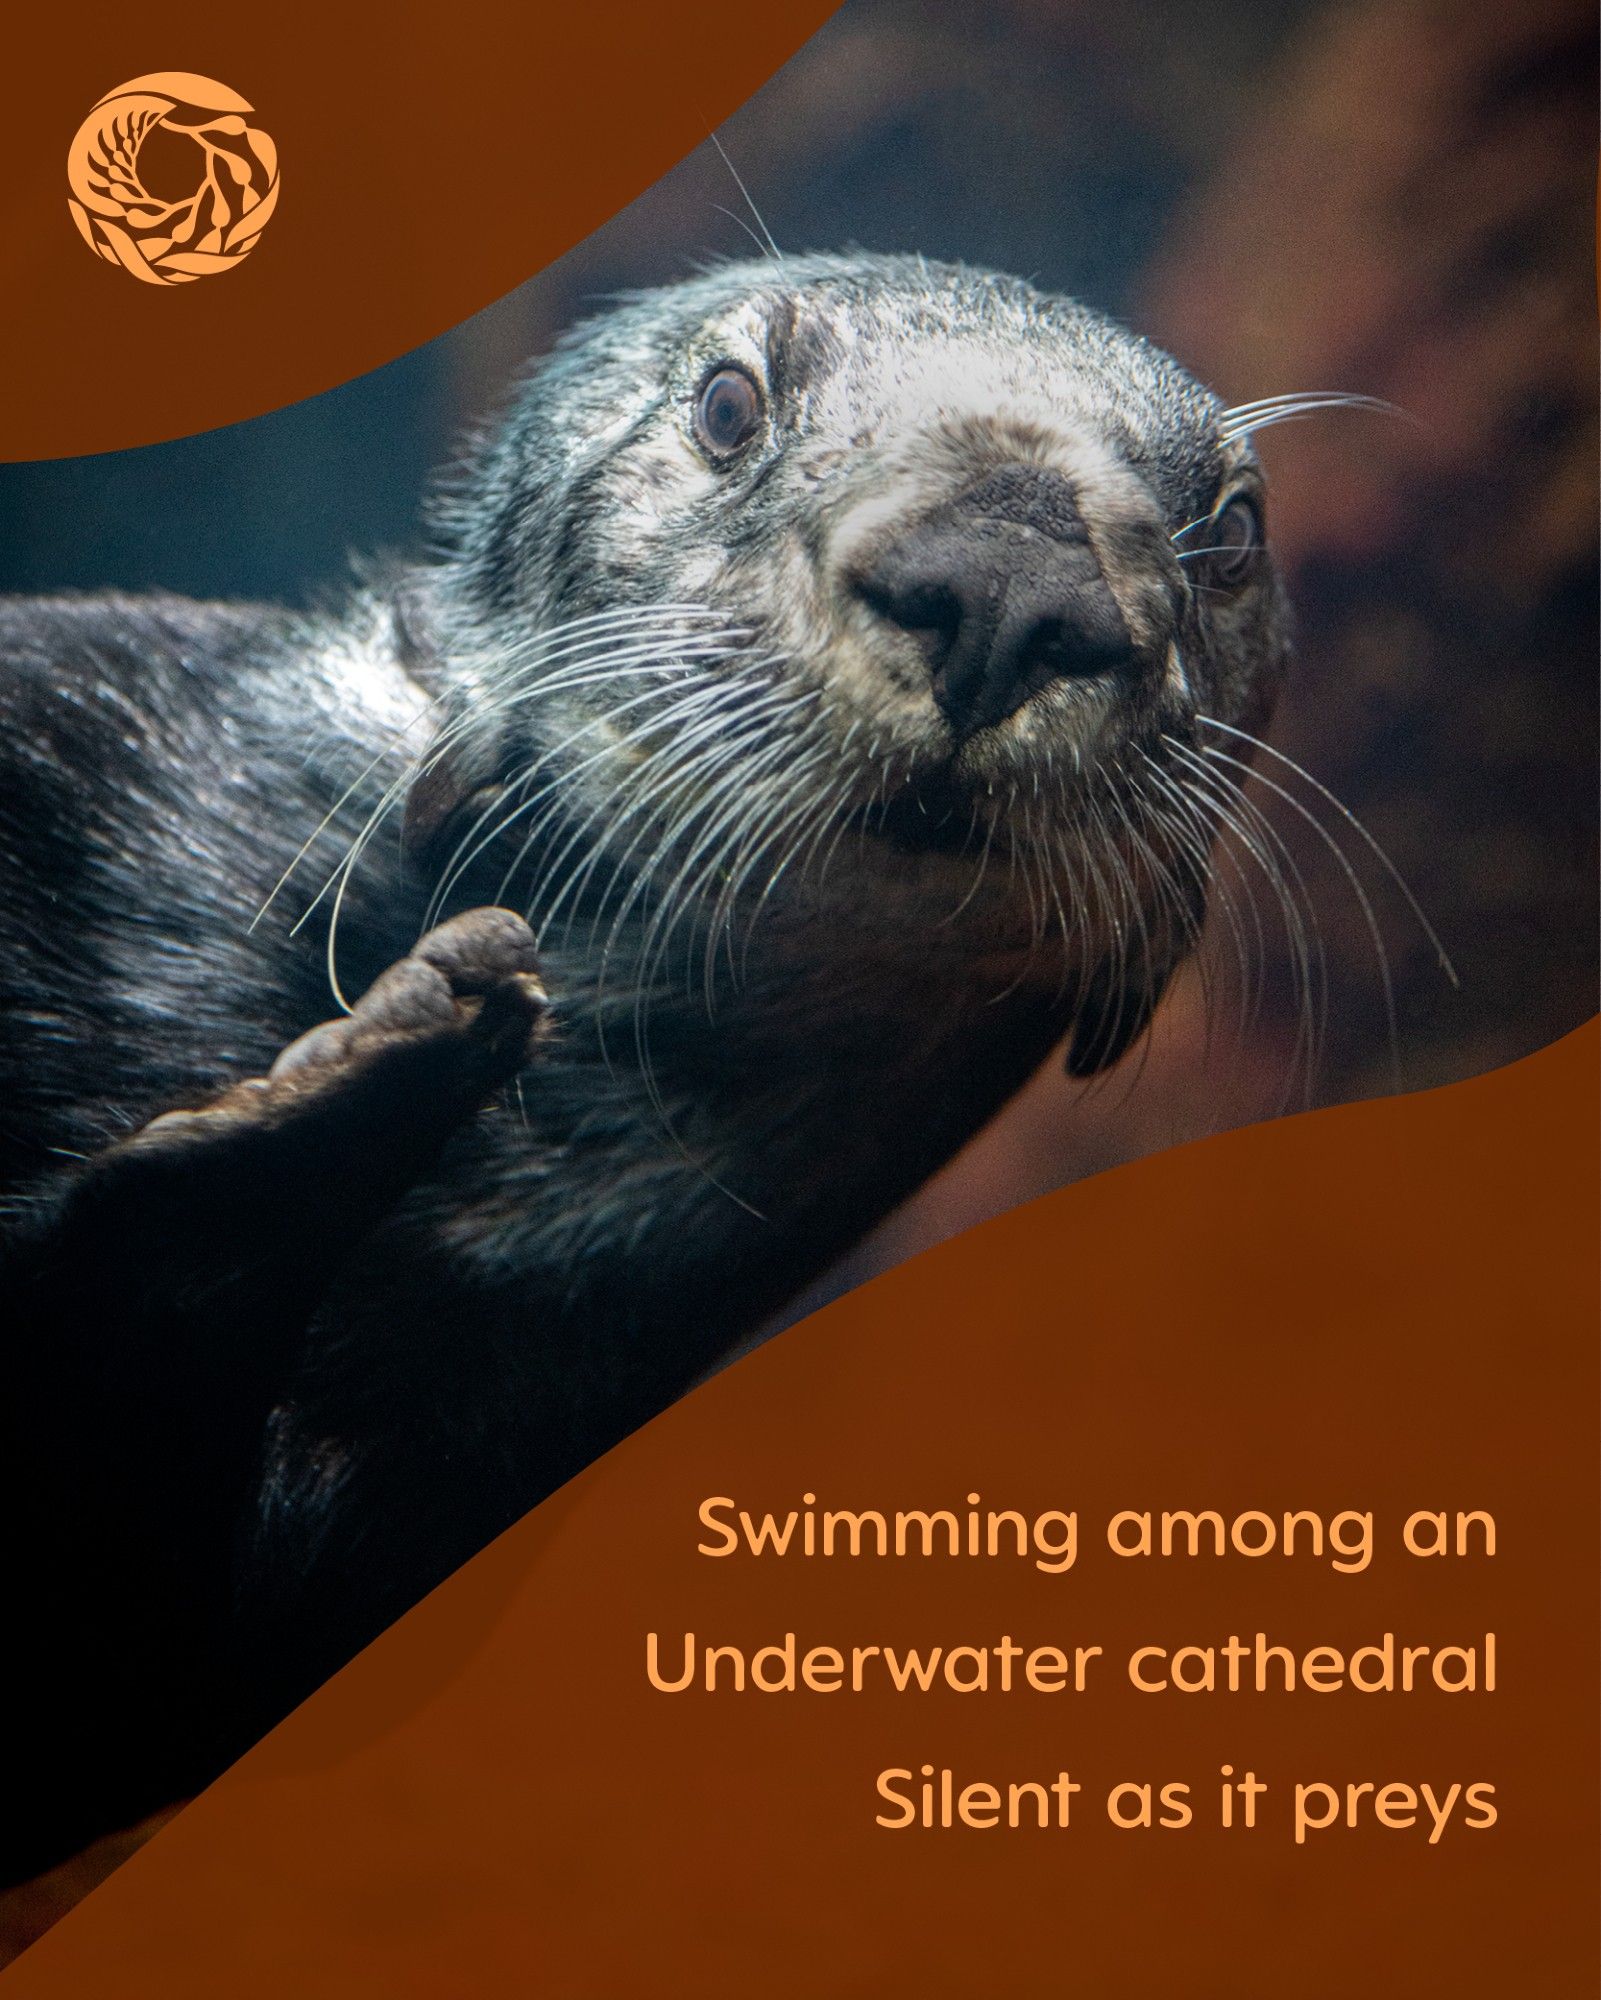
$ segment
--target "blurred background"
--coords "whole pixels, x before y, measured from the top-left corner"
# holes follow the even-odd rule
[[[1402,404],[1417,422],[1343,413],[1265,433],[1273,538],[1297,605],[1301,658],[1273,740],[1362,818],[1436,925],[1461,979],[1453,989],[1416,918],[1358,834],[1303,783],[1275,774],[1317,813],[1361,880],[1359,896],[1324,837],[1265,784],[1256,793],[1303,871],[1327,962],[1328,1041],[1311,1086],[1295,1057],[1296,1006],[1284,936],[1263,899],[1269,975],[1247,1031],[1229,1033],[1231,941],[1213,939],[1214,1033],[1198,974],[1181,979],[1146,1050],[1087,1093],[1051,1067],[993,1129],[830,1282],[844,1283],[987,1213],[1120,1160],[1292,1106],[1435,1084],[1516,1059],[1595,1010],[1596,465],[1594,231],[1596,28],[1581,0],[1535,0],[1517,9],[1470,0],[1143,0],[848,0],[826,28],[722,130],[727,153],[781,247],[908,249],[1000,267],[1072,293],[1150,333],[1232,402],[1303,388],[1363,391]],[[338,583],[350,553],[412,542],[424,484],[463,424],[493,408],[517,367],[615,289],[675,279],[707,256],[748,254],[753,221],[728,166],[709,142],[569,257],[449,335],[344,389],[220,433],[108,457],[0,469],[0,589],[118,585],[304,601]],[[1392,1036],[1366,895],[1395,986]]]

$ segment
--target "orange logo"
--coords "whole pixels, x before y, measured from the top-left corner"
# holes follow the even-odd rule
[[[102,97],[79,128],[68,154],[71,214],[85,241],[98,255],[149,284],[178,284],[238,266],[254,246],[276,206],[279,184],[276,146],[267,134],[245,122],[253,106],[225,87],[200,75],[165,71],[136,78]]]

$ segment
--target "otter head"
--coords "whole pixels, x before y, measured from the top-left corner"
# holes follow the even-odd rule
[[[838,256],[737,265],[622,304],[564,339],[445,497],[439,620],[447,726],[412,792],[411,835],[432,869],[501,868],[500,894],[540,920],[593,908],[658,971],[671,937],[717,944],[749,911],[780,943],[823,925],[855,936],[863,963],[963,954],[979,999],[1026,985],[1058,991],[1077,1071],[1103,1067],[1133,1040],[1200,928],[1213,834],[1229,810],[1230,780],[1195,754],[1204,719],[1254,730],[1270,706],[1286,657],[1284,601],[1263,541],[1263,478],[1249,441],[1177,362],[1100,316],[1012,279],[906,257]]]

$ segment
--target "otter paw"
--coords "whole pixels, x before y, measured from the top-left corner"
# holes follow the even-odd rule
[[[476,1044],[508,1076],[529,1054],[544,1023],[548,997],[539,978],[536,940],[525,922],[509,910],[491,907],[463,913],[428,933],[408,956],[382,974],[348,1016],[324,1023],[302,1035],[279,1055],[266,1080],[268,1085],[308,1083],[403,1039],[458,1039]]]
[[[242,1081],[202,1108],[169,1112],[154,1119],[123,1145],[144,1153],[221,1141],[231,1132],[283,1130],[343,1117],[432,1136],[470,1114],[529,1058],[546,1025],[547,995],[537,973],[537,946],[528,925],[508,909],[486,908],[461,914],[426,935],[409,955],[381,975],[348,1015],[313,1027],[283,1050],[266,1076]]]

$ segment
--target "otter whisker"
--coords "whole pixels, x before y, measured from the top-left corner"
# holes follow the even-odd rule
[[[837,810],[833,801],[846,802],[857,788],[857,773],[846,767],[832,789],[820,795],[818,799],[818,828],[801,859],[801,880],[805,880],[822,840],[823,835],[834,822]],[[826,758],[837,766],[838,755],[827,742],[819,745]]]
[[[623,606],[540,627],[512,638],[497,641],[492,650],[481,647],[467,652],[461,663],[465,676],[480,695],[498,684],[523,688],[555,658],[587,648],[598,641],[658,629],[670,636],[694,637],[703,635],[679,629],[699,622],[726,628],[727,613],[703,604],[680,602],[651,606]]]
[[[603,988],[633,908],[647,903],[658,873],[686,828],[708,806],[708,788],[735,765],[748,747],[749,715],[733,718],[747,727],[724,726],[721,704],[709,703],[706,719],[686,732],[686,741],[665,744],[648,759],[645,780],[638,794],[613,816],[590,861],[570,875],[568,886],[579,903],[597,866],[604,859],[614,880],[628,877],[630,861],[647,838],[654,838],[654,849],[645,865],[634,872],[620,903],[610,910],[610,926],[599,956],[598,977]],[[589,949],[593,952],[601,920],[609,914],[603,899],[591,922]],[[633,820],[636,829],[618,855],[614,842]],[[679,807],[680,797],[689,799],[687,807]]]
[[[773,722],[796,707],[796,699],[766,688],[752,698],[747,688],[733,688],[745,705],[727,716],[718,704],[675,743],[663,746],[668,753],[656,780],[612,822],[612,834],[637,815],[641,824],[616,864],[620,874],[646,835],[654,829],[658,836],[656,851],[647,867],[635,877],[614,917],[601,964],[608,964],[630,910],[647,895],[656,871],[704,812],[715,811],[727,780],[717,774],[738,775],[753,738],[768,730]],[[663,827],[663,810],[684,792],[692,795],[688,808],[675,821],[669,812]]]
[[[1057,866],[1055,874],[1067,887],[1065,902],[1072,912],[1070,920],[1063,919],[1063,968],[1057,991],[1059,997],[1065,997],[1071,975],[1075,943],[1089,937],[1090,916],[1086,887],[1065,829],[1058,827],[1053,837]],[[1063,911],[1063,902],[1059,899],[1058,910]]]
[[[1312,393],[1304,396],[1270,399],[1258,406],[1240,406],[1238,410],[1227,413],[1219,432],[1219,441],[1226,446],[1240,442],[1267,428],[1331,411],[1361,410],[1410,419],[1408,412],[1383,399],[1365,395]]]
[[[948,914],[939,920],[939,928],[947,928],[957,922],[979,893],[986,873],[997,829],[997,822],[993,812],[988,819],[986,835],[973,878],[962,898]],[[978,809],[975,801],[974,809],[975,823]],[[972,825],[966,838],[971,839]]]
[[[758,246],[763,247],[775,263],[782,267],[783,257],[767,225],[749,191],[717,133],[713,130],[708,136],[751,212],[760,234]]]
[[[738,836],[744,795],[775,763],[794,756],[794,744],[780,736],[749,762],[730,771],[694,811],[708,815],[706,824],[689,849],[669,887],[645,945],[643,989],[666,950],[674,929],[686,910],[693,907],[701,887],[717,869],[724,835]],[[784,801],[795,814],[807,808],[803,785],[799,807],[791,796]],[[795,711],[810,704],[811,691],[794,702]],[[691,820],[677,837],[682,840]]]
[[[824,826],[832,794],[825,791],[812,796],[807,789],[827,774],[830,764],[821,738],[813,737],[805,754],[795,759],[792,747],[785,745],[785,785],[757,807],[747,828],[739,826],[740,810],[731,800],[724,844],[700,879],[707,884],[724,870],[724,884],[708,920],[703,959],[703,991],[709,1019],[715,1015],[714,973],[719,944],[724,950],[736,989],[749,983],[750,957],[757,929],[783,874],[787,872],[813,824]],[[739,897],[764,865],[767,877],[748,912],[743,938],[736,941],[735,926]]]
[[[1197,715],[1196,721],[1219,730],[1269,756],[1313,789],[1316,794],[1334,809],[1371,852],[1403,898],[1436,955],[1439,967],[1454,990],[1460,990],[1460,980],[1451,959],[1414,893],[1383,846],[1360,819],[1338,796],[1290,757],[1261,738],[1209,716]]]
[[[1229,855],[1251,922],[1251,940],[1240,939],[1245,954],[1241,969],[1244,982],[1242,1028],[1247,1034],[1255,1027],[1260,1005],[1260,985],[1267,963],[1267,943],[1252,878],[1236,857],[1231,843],[1236,843],[1279,898],[1283,889],[1271,851],[1265,851],[1239,815],[1239,788],[1227,784],[1178,739],[1166,734],[1161,740],[1179,767],[1163,777],[1169,794],[1189,817],[1197,841],[1206,849]],[[1296,940],[1287,932],[1287,940],[1293,952]]]
[[[665,804],[686,785],[694,784],[700,794],[690,808],[687,820],[680,820],[677,834],[671,831],[661,837],[647,865],[635,877],[614,917],[598,971],[598,990],[603,998],[611,960],[630,910],[636,902],[644,903],[657,872],[684,826],[706,809],[705,776],[716,772],[732,761],[726,754],[729,744],[713,739],[682,761],[683,769],[672,775],[672,759],[668,759],[669,783],[665,790],[659,783],[655,789],[657,804]],[[635,989],[631,1012],[638,1073],[657,1121],[681,1156],[721,1187],[701,1162],[694,1161],[669,1115],[655,1073],[647,1023],[646,992],[651,973],[646,964],[654,917],[631,955],[636,968]],[[597,1014],[597,1031],[601,1052],[609,1070],[613,1067],[603,1007]],[[629,849],[642,837],[643,826]]]
[[[1175,976],[1191,965],[1200,990],[1203,1022],[1203,1062],[1211,1059],[1219,1022],[1218,973],[1208,946],[1206,919],[1212,893],[1217,892],[1216,873],[1209,851],[1197,858],[1192,834],[1166,797],[1152,797],[1158,773],[1151,768],[1131,774],[1131,792],[1141,825],[1150,830],[1151,840],[1138,836],[1157,871],[1158,896],[1164,908],[1173,911],[1185,946]]]
[[[1136,820],[1159,827],[1164,822],[1145,790],[1138,770],[1128,773],[1129,800],[1118,791],[1112,799],[1128,831],[1129,838],[1142,853],[1151,874],[1159,912],[1169,912],[1185,942],[1185,954],[1200,945],[1203,925],[1184,893],[1174,865],[1151,845]],[[1204,871],[1199,879],[1203,895],[1210,882],[1210,871]],[[1209,1000],[1209,983],[1202,972],[1203,996]]]
[[[385,743],[337,798],[291,860],[252,919],[249,930],[253,932],[319,838],[327,831],[366,780],[395,752],[408,734],[435,711],[433,702],[424,699],[411,717],[389,736]],[[722,617],[709,608],[688,603],[610,612],[570,621],[537,637],[553,642],[621,626],[632,629],[644,625],[681,623],[685,618]],[[482,707],[460,721],[448,734],[457,735],[482,725],[484,714]],[[331,886],[331,877],[321,893]],[[537,650],[530,641],[529,651]]]
[[[1190,747],[1165,738],[1175,757],[1191,772],[1195,784],[1209,793],[1214,810],[1255,862],[1275,896],[1284,926],[1296,1007],[1296,1030],[1286,1081],[1286,1102],[1298,1068],[1310,1092],[1318,1063],[1326,1021],[1327,978],[1320,926],[1295,855],[1276,829],[1245,794],[1238,782],[1212,767]],[[1246,1031],[1253,1030],[1263,997],[1259,987]],[[1310,922],[1310,933],[1302,915],[1303,907]]]
[[[590,688],[621,680],[646,680],[653,683],[636,696],[592,718],[555,746],[558,753],[592,731],[614,725],[621,715],[664,693],[675,692],[661,676],[687,672],[691,666],[727,657],[730,649],[721,646],[704,650],[692,658],[679,653],[664,657],[653,648],[644,649],[644,658],[631,664],[619,664],[633,657],[627,653],[616,656],[607,666],[564,681],[562,686]],[[506,799],[494,800],[465,832],[443,868],[424,919],[424,929],[435,919],[455,886],[484,850],[499,839],[513,821],[504,818],[489,834],[476,838]],[[522,791],[543,770],[545,758],[537,759],[505,783],[507,793]],[[611,743],[556,782],[577,777],[617,745]],[[524,801],[524,811],[541,803],[545,792]],[[534,692],[550,695],[557,691],[553,680]]]
[[[571,771],[574,778],[610,759],[625,757],[636,746],[658,736],[663,739],[632,772],[636,790],[612,822],[609,834],[649,807],[658,766],[687,758],[691,763],[696,746],[709,737],[715,744],[724,712],[746,695],[738,683],[699,682],[660,710],[650,712],[624,736],[605,744]],[[565,841],[549,853],[526,894],[530,918],[539,911],[541,930],[553,922],[567,892],[566,888],[551,906],[540,905],[547,885],[557,878],[568,855],[582,847],[586,833],[615,808],[615,802],[603,793],[587,812],[570,825]],[[506,871],[499,894],[504,894],[540,833],[535,823]],[[606,853],[604,839],[591,844],[589,865],[569,880],[586,884]],[[568,781],[564,772],[558,781],[546,785],[538,802],[554,796]],[[543,759],[534,768],[544,769]]]
[[[1352,864],[1337,841],[1312,811],[1283,787],[1252,766],[1212,746],[1204,746],[1203,755],[1248,773],[1283,801],[1312,828],[1338,865],[1356,902],[1374,950],[1382,993],[1394,1087],[1400,1089],[1399,1032],[1393,981],[1388,954],[1372,904]]]
[[[1397,406],[1385,400],[1357,392],[1326,390],[1310,390],[1279,393],[1225,408],[1221,413],[1222,421],[1226,424],[1283,408],[1311,408],[1320,410],[1329,407],[1373,408],[1387,413],[1404,414]]]
[[[1072,937],[1084,914],[1081,903],[1075,903],[1074,916],[1070,923],[1062,891],[1062,877],[1073,880],[1071,869],[1066,865],[1063,845],[1058,831],[1052,831],[1049,844],[1057,866],[1043,869],[1048,884],[1050,901],[1055,911],[1062,942],[1061,965],[1055,989],[1055,998],[1059,1002],[1065,997],[1072,979]]]
[[[1207,818],[1194,795],[1143,749],[1139,750],[1149,780],[1165,802],[1165,811],[1154,806],[1161,824],[1186,856],[1205,910],[1217,909],[1228,931],[1239,979],[1239,1008],[1235,1032],[1237,1046],[1242,1038],[1254,986],[1247,941],[1233,899],[1220,879],[1217,858],[1226,858],[1240,880],[1242,892],[1249,901],[1250,890],[1215,818]],[[1209,976],[1204,990],[1208,1011],[1208,1046],[1212,1030],[1212,990]],[[1262,925],[1252,904],[1260,948]]]
[[[513,712],[561,691],[585,687],[606,676],[618,662],[649,659],[654,652],[669,666],[676,660],[717,659],[738,648],[744,634],[720,620],[717,629],[698,633],[681,631],[691,607],[676,607],[666,620],[632,614],[602,614],[553,629],[540,644],[511,647],[492,662],[475,662],[476,696],[429,747],[425,763],[418,766],[418,775],[437,764],[445,752],[464,736],[481,733]]]
[[[1279,1110],[1288,1108],[1297,1065],[1302,1067],[1304,1104],[1311,1105],[1327,1039],[1329,988],[1326,954],[1318,912],[1293,848],[1242,785],[1233,791],[1233,809],[1246,825],[1256,828],[1278,858],[1275,862],[1284,894],[1281,906],[1291,923],[1291,968],[1297,1027]]]
[[[1286,1095],[1300,1072],[1310,1088],[1318,1017],[1310,996],[1321,975],[1321,943],[1314,947],[1301,914],[1305,886],[1291,852],[1270,822],[1257,813],[1238,786],[1175,738],[1164,739],[1174,758],[1190,775],[1189,796],[1209,809],[1216,821],[1250,858],[1273,895],[1283,927],[1295,1009],[1296,1028],[1286,1072]],[[1242,875],[1257,940],[1262,977],[1252,991],[1242,1019],[1242,1033],[1254,1034],[1266,995],[1267,947],[1253,893]]]
[[[865,805],[859,802],[837,812],[837,830],[825,853],[819,873],[820,892],[826,884],[826,880],[845,835],[853,824],[859,823],[865,811]],[[860,790],[855,773],[850,773],[846,797]],[[848,745],[849,733],[846,740]]]
[[[747,967],[752,938],[763,913],[774,895],[780,881],[791,865],[794,856],[793,851],[784,856],[770,871],[748,920],[740,961],[742,969]],[[797,839],[803,838],[810,809],[809,804],[803,800],[802,808],[791,816],[789,821],[781,822],[773,837],[781,837],[795,819],[800,821],[802,830]],[[819,768],[826,768],[827,756],[826,751],[813,752],[813,763]]]
[[[1233,777],[1191,750],[1184,751],[1198,784],[1216,791],[1241,841],[1250,844],[1274,879],[1290,951],[1289,966],[1297,1000],[1297,1025],[1285,1095],[1286,1103],[1297,1063],[1305,1075],[1305,1102],[1309,1102],[1323,1057],[1329,1022],[1329,973],[1321,923],[1293,848],[1242,785],[1250,770]]]
[[[1092,795],[1090,806],[1099,839],[1098,844],[1108,865],[1121,908],[1127,912],[1127,922],[1119,920],[1115,927],[1118,945],[1113,978],[1118,997],[1109,1037],[1118,1042],[1129,1006],[1135,1002],[1129,976],[1136,942],[1145,973],[1140,991],[1150,995],[1156,987],[1155,963],[1147,919],[1134,876],[1110,827],[1103,805],[1116,804],[1116,794],[1108,785],[1102,794]]]
[[[1193,939],[1199,935],[1192,916],[1185,905],[1172,871],[1154,852],[1134,824],[1119,786],[1108,786],[1107,796],[1132,841],[1144,851],[1151,868],[1159,912],[1171,906],[1176,910],[1184,934]],[[1131,868],[1119,853],[1118,858],[1127,873],[1130,903],[1140,927],[1146,976],[1146,995],[1154,997],[1157,987],[1149,925]],[[1150,1061],[1151,1043],[1149,1035],[1142,1035],[1132,1066],[1121,1062],[1115,1066],[1125,1080],[1124,1101],[1139,1087]],[[1119,1004],[1110,1032],[1113,1042],[1119,1041],[1128,997],[1126,974],[1119,979]],[[1144,813],[1148,805],[1135,772],[1127,776],[1135,805]],[[1210,1004],[1207,982],[1202,978],[1203,1003],[1209,1018]]]
[[[1028,962],[1032,962],[1044,937],[1047,926],[1047,912],[1041,888],[1042,865],[1039,853],[1039,840],[1034,821],[1034,800],[1026,800],[1022,807],[1024,827],[1020,858],[1021,873],[1028,905],[1030,930],[1028,949]]]
[[[281,873],[247,926],[247,934],[253,933],[316,843],[331,826],[369,777],[396,752],[403,737],[433,713],[433,704],[424,700],[413,715],[371,759],[336,799]]]
[[[430,905],[430,914],[442,909],[452,889],[482,852],[499,840],[517,820],[531,815],[557,791],[572,784],[596,765],[621,752],[697,704],[705,688],[698,684],[685,696],[681,685],[657,678],[664,664],[674,664],[653,658],[642,665],[617,671],[613,678],[651,676],[651,685],[586,721],[531,763],[507,789],[520,789],[542,773],[550,761],[584,737],[614,726],[621,717],[666,696],[675,697],[665,710],[650,715],[621,739],[606,742],[575,765],[562,769],[500,819],[491,831],[473,840],[474,833],[486,822],[482,815],[453,854]],[[496,899],[502,898],[536,835],[534,830],[529,835],[501,879]],[[677,662],[686,671],[691,663]]]
[[[748,961],[736,956],[734,923],[739,897],[760,862],[765,848],[782,835],[785,798],[781,788],[772,799],[759,802],[750,815],[749,823],[741,827],[738,809],[729,812],[728,834],[711,875],[723,878],[714,903],[705,919],[701,985],[708,1019],[715,1017],[717,964],[720,956],[726,960],[731,983],[737,991],[748,976]],[[817,764],[817,760],[789,766],[802,784],[809,781]],[[792,754],[786,744],[784,756]]]
[[[734,921],[738,898],[759,865],[765,851],[784,836],[793,815],[784,815],[782,791],[773,812],[769,812],[730,856],[728,878],[713,915],[714,928],[708,937],[708,974],[715,960],[715,944],[720,931],[735,986],[743,984],[749,977],[749,954],[757,926],[782,869],[771,870],[767,885],[751,913],[737,959],[734,948]],[[799,838],[804,838],[807,812],[816,820],[813,850],[855,787],[855,774],[848,770],[837,777],[833,788],[820,791],[813,803],[807,804],[806,789],[814,779],[824,777],[831,766],[825,732],[820,727],[821,710],[814,710],[801,741],[807,746],[785,774],[789,783],[801,791],[803,808]],[[841,829],[848,821],[849,813],[840,813]],[[713,994],[708,984],[707,997],[709,1011]]]
[[[1034,828],[1031,802],[1022,806],[1023,827],[1021,839],[1014,837],[1008,842],[1012,869],[1008,882],[1022,882],[1029,915],[1029,935],[1022,959],[1012,979],[985,1000],[987,1006],[998,1006],[1022,987],[1036,961],[1048,928],[1048,912],[1043,896],[1038,890],[1034,863],[1038,863],[1040,881],[1044,876],[1043,858],[1038,855],[1039,839]],[[1017,809],[1017,794],[1014,784],[1008,809],[1009,814]]]
[[[655,783],[643,801],[654,815],[677,793],[694,787],[695,795],[687,811],[660,833],[656,851],[648,865],[636,874],[615,914],[600,965],[603,980],[631,908],[645,898],[663,861],[683,840],[697,820],[708,815],[714,820],[728,784],[740,774],[752,727],[759,731],[770,728],[775,717],[797,705],[794,699],[765,691],[753,700],[747,698],[743,716],[736,713],[733,721],[744,724],[743,730],[725,727],[711,737],[702,750],[692,743],[672,746],[684,768],[674,772],[674,756],[666,759],[667,784]],[[645,943],[633,954],[641,969],[638,989],[643,992],[647,974],[645,964],[652,934],[647,928]],[[645,835],[650,822],[642,814],[640,827],[624,852],[623,865]],[[613,827],[622,824],[637,810],[637,804],[628,806]],[[723,770],[730,775],[719,781],[715,775]],[[684,758],[686,747],[695,753]]]
[[[759,254],[765,256],[769,254],[767,246],[761,237],[746,220],[721,203],[712,203],[714,210],[736,224],[750,239],[755,246]]]
[[[650,1017],[646,997],[670,942],[671,934],[690,899],[683,894],[686,876],[705,847],[704,838],[679,870],[648,927],[640,953],[634,1013],[634,1041],[640,1072],[657,1118],[686,1159],[690,1158],[672,1123],[657,1082],[650,1046]],[[711,867],[716,868],[718,856],[714,849]],[[703,869],[699,881],[708,879]],[[695,809],[697,813],[704,809],[704,802]]]
[[[568,827],[565,839],[552,849],[528,893],[530,919],[546,930],[567,906],[562,938],[569,941],[597,876],[604,869],[610,883],[626,877],[632,857],[652,834],[657,841],[657,857],[634,878],[634,887],[614,914],[612,934],[601,960],[602,980],[609,964],[611,948],[634,901],[643,898],[652,871],[668,843],[672,812],[679,795],[703,793],[709,781],[739,758],[747,739],[733,724],[746,720],[734,706],[735,689],[723,694],[709,689],[704,700],[687,709],[687,725],[678,737],[659,742],[632,771],[633,791],[621,804],[604,795]],[[591,916],[586,950],[592,954],[607,907],[604,889]],[[635,828],[619,852],[617,843],[632,823]]]
[[[464,715],[439,735],[420,764],[407,765],[383,792],[364,825],[348,849],[343,862],[337,866],[291,928],[291,935],[297,934],[332,887],[338,886],[331,928],[337,930],[336,916],[355,866],[380,823],[420,777],[436,767],[456,741],[470,729],[481,726],[485,711]],[[334,939],[330,936],[328,947],[331,987],[340,1006],[346,1006],[334,967]],[[594,642],[586,638],[585,646]]]
[[[774,732],[765,747],[734,761],[696,802],[667,845],[685,848],[678,870],[669,884],[647,936],[642,956],[643,970],[642,988],[649,985],[656,965],[665,963],[673,933],[684,916],[702,912],[702,896],[735,851],[753,798],[760,800],[762,782],[774,766],[793,759],[793,745]],[[751,733],[758,739],[769,732],[763,717]],[[781,794],[781,802],[795,805]]]

